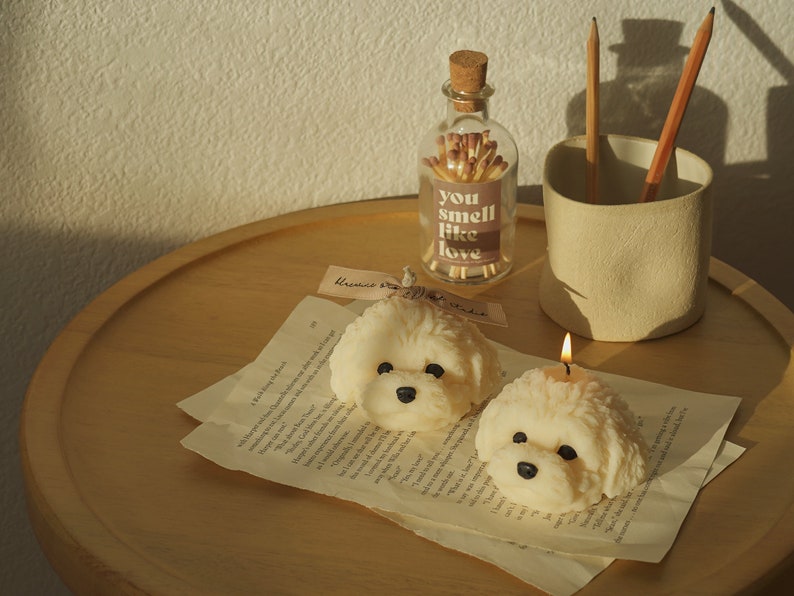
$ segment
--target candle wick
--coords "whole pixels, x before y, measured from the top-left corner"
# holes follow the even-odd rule
[[[566,371],[566,375],[570,376],[570,365],[566,362],[562,363],[564,364]]]

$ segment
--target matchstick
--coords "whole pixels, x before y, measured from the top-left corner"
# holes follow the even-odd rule
[[[447,152],[447,172],[450,178],[454,180],[457,176],[458,165],[459,157],[459,150],[455,149],[452,149]]]
[[[457,133],[449,132],[445,135],[440,135],[436,138],[437,154],[429,157],[422,158],[421,163],[432,170],[435,177],[449,182],[466,183],[486,182],[498,179],[507,169],[509,165],[502,156],[497,154],[498,145],[496,141],[490,138],[490,129],[481,132],[465,133]]]
[[[440,167],[440,163],[437,157],[434,156],[430,158],[422,158],[422,164],[428,167],[430,167],[436,176],[437,177],[451,182],[454,181],[451,176],[449,176],[447,172]]]
[[[447,154],[446,150],[445,139],[443,135],[439,135],[436,140],[437,148],[437,155],[442,169],[447,169]]]
[[[498,154],[485,173],[485,181],[491,181],[495,180],[501,176],[506,170],[508,166],[507,162],[503,161]]]
[[[482,159],[476,166],[476,171],[473,182],[480,182],[488,166],[488,163],[486,159]]]

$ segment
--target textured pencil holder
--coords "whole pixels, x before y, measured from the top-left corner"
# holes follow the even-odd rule
[[[634,341],[659,337],[675,333],[695,323],[705,311],[712,229],[711,169],[705,161],[689,152],[676,148],[669,162],[655,202],[638,202],[656,145],[655,141],[615,135],[602,135],[599,140],[599,167],[598,202],[585,203],[585,137],[575,137],[557,144],[547,154],[543,175],[543,197],[548,239],[547,256],[540,279],[539,294],[541,308],[553,320],[567,330],[582,336],[603,341]]]

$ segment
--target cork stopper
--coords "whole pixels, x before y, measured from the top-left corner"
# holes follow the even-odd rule
[[[450,76],[452,87],[455,91],[467,93],[479,92],[486,85],[486,76],[488,59],[486,55],[480,52],[467,50],[459,50],[449,56]]]

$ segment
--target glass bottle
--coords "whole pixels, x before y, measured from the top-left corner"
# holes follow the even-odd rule
[[[506,129],[489,117],[488,102],[495,90],[486,83],[487,55],[463,49],[450,55],[450,79],[443,84],[442,91],[447,98],[447,117],[428,133],[419,146],[419,185],[420,255],[423,266],[430,275],[444,281],[461,284],[475,284],[496,280],[506,275],[512,266],[515,232],[518,154],[514,140]]]

